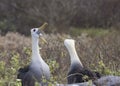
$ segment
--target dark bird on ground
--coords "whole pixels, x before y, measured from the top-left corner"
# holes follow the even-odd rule
[[[77,54],[75,47],[75,41],[72,39],[66,39],[64,42],[64,44],[68,51],[70,55],[70,59],[71,63],[67,78],[68,84],[78,83],[85,82],[89,80],[93,80],[97,79],[101,77],[100,73],[91,71],[91,70],[84,67]]]

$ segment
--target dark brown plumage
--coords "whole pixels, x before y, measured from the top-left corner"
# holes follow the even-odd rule
[[[70,67],[70,71],[69,69],[67,80],[68,80],[68,84],[78,83],[85,82],[90,80],[94,80],[93,81],[101,77],[101,74],[97,72],[92,71],[89,69],[81,68],[79,64],[74,64],[74,66]]]
[[[35,86],[35,81],[30,73],[26,73],[29,71],[29,66],[25,66],[27,67],[21,68],[18,70],[17,79],[21,79],[22,86]]]

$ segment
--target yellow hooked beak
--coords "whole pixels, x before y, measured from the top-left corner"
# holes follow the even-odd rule
[[[45,39],[44,37],[40,37],[41,39],[44,43],[48,44],[48,43]]]
[[[48,26],[48,23],[45,22],[42,26],[39,27],[39,30],[43,30],[47,27],[45,26]]]
[[[48,24],[48,23],[45,22],[42,26],[39,27],[39,31],[45,29]],[[43,36],[40,36],[41,39],[44,43],[48,44],[48,43]]]

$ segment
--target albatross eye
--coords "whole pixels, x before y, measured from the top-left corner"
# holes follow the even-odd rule
[[[37,30],[33,29],[33,33],[34,32]]]

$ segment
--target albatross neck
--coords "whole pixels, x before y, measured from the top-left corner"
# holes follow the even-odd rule
[[[39,42],[39,38],[33,37],[32,38],[32,60],[36,60],[39,58],[42,59],[39,51],[39,47],[38,42]],[[36,58],[37,59],[35,59],[35,58]]]
[[[68,51],[69,51],[71,63],[71,65],[76,63],[80,63],[81,67],[83,67],[82,63],[79,58],[76,51],[75,46],[70,46],[72,47],[69,47]]]

